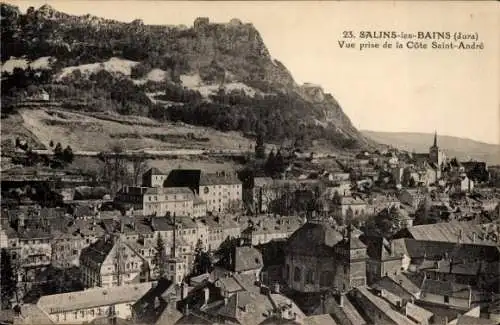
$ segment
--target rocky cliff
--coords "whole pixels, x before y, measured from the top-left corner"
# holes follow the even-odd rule
[[[19,90],[32,86],[41,87],[69,102],[77,97],[87,99],[83,104],[69,106],[73,109],[87,110],[90,102],[93,110],[114,110],[122,114],[136,114],[182,121],[188,123],[209,126],[223,130],[238,130],[251,135],[262,131],[270,141],[277,141],[284,137],[307,142],[321,138],[339,147],[357,147],[366,145],[370,142],[355,129],[334,98],[319,86],[311,84],[297,85],[291,74],[281,62],[272,59],[259,33],[253,25],[236,19],[224,24],[211,23],[209,18],[201,17],[196,19],[191,27],[146,25],[140,20],[126,23],[90,16],[74,16],[62,13],[46,5],[38,9],[30,8],[24,15],[15,7],[2,3],[2,78],[2,92],[10,97],[19,96]],[[39,62],[40,58],[48,58],[42,73],[35,73],[32,62]],[[23,67],[5,69],[15,58],[26,63]]]

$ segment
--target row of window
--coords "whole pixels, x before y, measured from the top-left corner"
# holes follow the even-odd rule
[[[166,195],[164,200],[163,201],[181,200],[186,200],[185,196],[183,195],[178,195],[180,196],[174,195],[173,194],[173,199],[168,199],[170,198],[172,198],[167,195]],[[158,201],[158,196],[156,195],[154,196],[148,196],[148,201]],[[192,198],[191,200],[187,199],[190,201],[192,201]]]
[[[313,269],[306,268],[303,273],[300,267],[294,267],[292,276],[293,278],[293,282],[299,283],[303,281],[306,284],[315,284],[319,282],[320,287],[329,287],[334,285],[335,272],[331,271],[325,271],[321,272],[319,278],[318,282],[317,275]],[[285,278],[288,279],[290,275],[290,270],[289,265],[285,265]]]
[[[90,317],[101,316],[106,316],[106,313],[108,308],[97,308],[93,309],[83,310],[71,312],[65,312],[56,314],[56,318],[58,322],[61,321],[66,321],[70,319],[71,317],[69,315],[74,316],[71,318],[75,319],[82,319]],[[116,308],[115,313],[117,315],[119,315],[119,312]]]

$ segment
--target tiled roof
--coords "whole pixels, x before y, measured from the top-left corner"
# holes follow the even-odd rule
[[[420,292],[420,286],[421,280],[420,282],[416,279],[412,279],[408,278],[405,274],[399,274],[397,275],[390,275],[389,278],[400,286],[407,292],[415,296],[417,296]]]
[[[223,185],[240,184],[242,183],[234,174],[224,175],[219,176],[215,174],[212,174],[202,173],[200,179],[200,186],[209,185]]]
[[[146,282],[107,288],[94,288],[82,291],[43,296],[38,301],[37,306],[47,313],[52,313],[76,310],[129,302],[134,303],[150,290],[152,286],[151,282]]]
[[[314,315],[306,317],[303,321],[303,325],[337,325],[337,324],[333,318],[328,314],[323,314],[321,315]]]
[[[165,195],[182,194],[189,195],[191,199],[194,199],[194,194],[192,190],[188,187],[166,187],[162,188],[158,187],[153,187],[155,188],[148,188],[145,192],[145,194],[152,195],[158,195],[165,194]]]
[[[499,247],[474,244],[462,244],[458,245],[452,242],[439,242],[423,240],[417,240],[404,238],[393,240],[395,250],[397,254],[404,254],[413,259],[423,258],[425,257],[432,260],[440,260],[447,254],[449,258],[453,258],[457,261],[475,259],[491,262],[500,260],[500,249]]]
[[[110,252],[114,245],[113,240],[106,240],[102,238],[97,241],[89,246],[83,249],[80,256],[80,261],[84,262],[89,261],[93,261],[91,262],[96,264],[103,263],[106,258]]]
[[[382,298],[379,297],[370,292],[367,288],[360,287],[355,289],[363,296],[367,299],[375,306],[395,323],[399,325],[416,325],[416,323],[412,321],[405,316],[394,310],[392,308],[389,303]]]
[[[465,315],[460,315],[457,319],[456,325],[495,325],[499,324],[495,320],[483,318],[469,316]]]
[[[426,293],[430,293],[439,295],[453,297],[457,298],[468,299],[471,293],[473,302],[479,293],[475,290],[471,289],[471,287],[467,285],[459,284],[454,282],[448,281],[444,281],[428,279],[424,279],[422,287],[422,292]]]
[[[235,247],[233,254],[234,254],[233,259],[233,270],[236,272],[241,272],[251,270],[259,269],[263,267],[262,255],[259,250],[255,248],[247,246],[243,246],[241,247]]]
[[[154,231],[172,231],[173,229],[173,225],[169,219],[170,218],[160,217],[152,217],[151,220],[151,224]]]
[[[231,296],[226,303],[207,310],[206,312],[215,316],[217,315],[226,319],[235,320],[242,325],[256,325],[260,324],[270,317],[270,311],[274,310],[275,306],[289,304],[291,305],[291,312],[296,314],[297,320],[305,319],[305,316],[296,305],[284,296],[277,294],[273,294],[265,295],[257,293],[245,291],[240,291]]]
[[[429,311],[410,302],[408,302],[405,307],[406,314],[420,323],[423,324],[429,321],[430,318],[434,316],[434,314],[433,313]]]
[[[35,325],[42,324],[55,324],[44,311],[40,309],[37,305],[31,304],[25,304],[21,306],[21,318],[22,316],[21,324],[31,324]],[[16,319],[13,323],[16,324]]]
[[[301,227],[290,236],[287,245],[287,251],[288,251],[300,254],[320,254],[326,250],[329,250],[343,239],[342,235],[330,225],[323,223],[316,223],[308,222]]]
[[[192,189],[198,189],[200,184],[200,178],[202,171],[200,170],[175,169],[174,169],[169,174],[165,181],[164,186],[169,187],[188,187]]]
[[[235,277],[222,277],[217,280],[218,285],[220,285],[222,289],[230,293],[234,293],[235,292],[244,290],[244,288],[233,278]]]
[[[481,225],[473,224],[465,222],[450,222],[444,223],[431,224],[414,226],[408,228],[408,231],[414,239],[420,240],[437,241],[457,243],[461,232],[461,243],[489,245],[495,246],[499,244],[492,240],[486,240],[486,235],[482,241],[478,236],[483,233]],[[474,240],[473,233],[477,233]]]
[[[392,279],[391,278],[386,276],[381,279],[373,285],[372,286],[374,289],[387,291],[393,294],[402,299],[404,299],[408,301],[412,299],[414,295],[412,295],[401,286]]]

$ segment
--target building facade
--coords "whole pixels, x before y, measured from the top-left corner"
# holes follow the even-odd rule
[[[344,235],[332,228],[332,226],[323,222],[314,221],[306,223],[293,234],[288,241],[285,251],[284,279],[287,285],[293,290],[300,292],[319,292],[326,289],[336,290],[342,292],[347,291],[354,287],[366,285],[366,247],[359,239],[349,233]]]

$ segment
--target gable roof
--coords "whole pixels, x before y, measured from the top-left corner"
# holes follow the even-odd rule
[[[164,187],[188,187],[192,189],[198,190],[200,185],[200,180],[202,171],[198,169],[199,170],[177,169],[173,169],[169,174],[167,178],[164,183]]]
[[[399,325],[417,325],[417,324],[405,316],[394,310],[392,308],[389,303],[382,298],[377,296],[372,293],[366,288],[362,287],[357,287],[359,288],[354,289],[367,299],[383,313],[388,317],[395,323]]]
[[[385,276],[377,282],[371,286],[373,288],[381,291],[384,290],[393,294],[402,299],[409,301],[413,298],[413,296],[401,286],[397,283],[391,278],[387,276]]]
[[[499,244],[492,240],[488,240],[485,235],[484,240],[480,240],[479,235],[483,233],[482,225],[473,224],[465,222],[446,222],[448,223],[443,223],[420,225],[407,228],[407,229],[412,239],[432,241],[449,242],[457,243],[461,234],[460,243],[478,244],[495,246]],[[476,237],[474,238],[474,233],[476,233]]]
[[[500,260],[500,247],[472,244],[463,244],[457,245],[456,243],[448,242],[440,242],[402,238],[393,240],[395,252],[398,254],[404,254],[413,259],[426,258],[432,260],[440,260],[447,255],[457,261],[475,259],[491,262]]]
[[[151,286],[151,282],[146,282],[107,288],[94,288],[81,291],[66,293],[44,296],[41,297],[37,303],[37,306],[47,313],[52,313],[76,310],[122,303],[129,302],[134,302],[141,298],[144,294],[150,290]]]
[[[472,297],[472,302],[476,301],[479,296],[478,292],[467,285],[459,284],[454,282],[428,279],[424,279],[422,287],[422,292],[435,294],[444,296],[448,296],[456,298],[468,299],[470,294]]]
[[[429,321],[431,317],[435,316],[434,315],[433,313],[425,309],[410,302],[408,302],[405,307],[405,311],[407,315],[408,316],[414,319],[420,323],[423,324]]]

